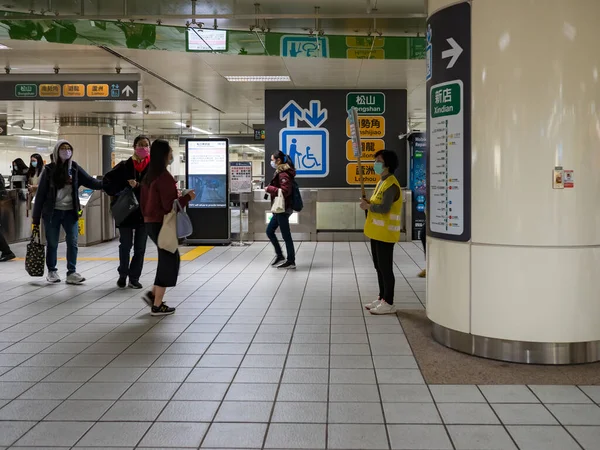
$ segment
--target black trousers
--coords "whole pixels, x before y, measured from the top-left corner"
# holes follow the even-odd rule
[[[426,255],[426,228],[424,228],[421,232],[421,240],[423,247],[424,252]]]
[[[143,268],[144,259],[148,235],[144,223],[134,228],[133,227],[127,228],[119,227],[120,237],[119,254],[120,264],[118,270],[119,275],[123,277],[129,277],[130,281],[139,281]],[[133,256],[130,262],[130,253],[133,246]]]
[[[0,255],[8,255],[12,253],[12,252],[4,236],[3,235],[1,225],[0,227]]]
[[[180,257],[178,249],[174,254],[159,248],[158,249],[158,264],[155,278],[154,285],[160,287],[172,287],[176,286],[180,264]],[[162,227],[162,223],[146,223],[146,230],[151,240],[158,246],[157,242],[160,231]]]
[[[379,297],[385,300],[388,304],[392,305],[394,300],[395,278],[393,271],[393,253],[395,244],[375,240],[371,239],[371,245],[372,255],[375,269],[377,273],[379,289]]]

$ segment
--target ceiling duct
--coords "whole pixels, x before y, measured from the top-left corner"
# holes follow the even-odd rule
[[[74,126],[97,127],[113,127],[117,125],[118,121],[116,118],[104,117],[90,117],[68,116],[62,116],[58,118],[59,126]]]

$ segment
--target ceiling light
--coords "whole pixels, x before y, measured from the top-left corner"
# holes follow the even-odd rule
[[[253,146],[249,146],[247,147],[257,152],[265,153],[264,152],[264,148],[261,148]]]
[[[231,82],[290,82],[291,80],[289,76],[225,76],[226,79]]]
[[[132,110],[131,113],[134,114],[145,114],[143,113],[150,115],[165,115],[176,114],[175,112],[171,111],[136,111]]]
[[[128,145],[130,145],[130,143],[125,141],[119,141],[115,140],[115,144],[116,143]]]
[[[119,146],[115,147],[115,149],[124,150],[132,151],[132,148],[126,147],[117,147]]]
[[[200,133],[211,135],[212,133],[209,131],[196,127],[192,126],[188,126],[187,124],[180,122],[175,122],[175,124],[181,127],[195,131],[199,132]]]
[[[26,135],[24,136],[17,136],[23,139],[31,139],[36,140],[51,141],[56,139],[49,137],[31,136]]]

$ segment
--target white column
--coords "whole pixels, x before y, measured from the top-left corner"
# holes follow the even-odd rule
[[[472,0],[472,242],[458,243],[428,238],[428,289],[427,312],[432,321],[450,330],[493,339],[552,344],[600,341],[600,79],[600,54],[597,49],[600,38],[600,0]],[[574,171],[575,185],[573,189],[553,190],[552,175],[555,165]],[[449,0],[429,0],[429,14],[454,2]]]

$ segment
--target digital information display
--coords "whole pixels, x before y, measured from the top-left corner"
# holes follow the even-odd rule
[[[194,28],[187,28],[187,51],[194,52],[228,51],[227,36],[227,30],[214,30]]]
[[[196,198],[187,206],[190,208],[226,208],[228,203],[227,182],[228,149],[226,140],[201,140],[203,141],[190,140],[187,144],[187,188],[195,190]]]

